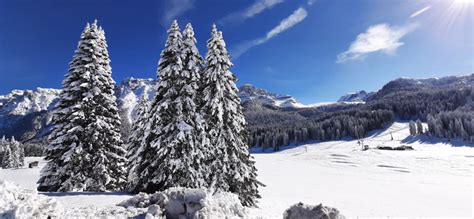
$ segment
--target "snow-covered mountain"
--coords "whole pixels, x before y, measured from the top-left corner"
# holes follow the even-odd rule
[[[389,82],[383,86],[384,87],[375,93],[375,94],[368,97],[366,101],[381,99],[386,98],[391,98],[390,95],[399,92],[409,92],[430,91],[444,89],[454,89],[470,87],[474,87],[474,74],[468,74],[470,75],[458,76],[451,76],[439,78],[416,79],[408,78],[399,78],[395,80]]]
[[[155,95],[155,91],[156,81],[152,79],[148,78],[144,79],[140,78],[135,78],[131,77],[124,80],[116,87],[115,92],[117,99],[118,106],[120,110],[122,117],[126,119],[125,123],[126,122],[131,123],[135,117],[136,110],[137,106],[140,102],[142,95],[148,95],[149,100],[153,100]]]
[[[363,90],[355,93],[349,93],[340,97],[341,98],[337,101],[340,102],[364,102],[368,99],[367,98],[374,94],[374,92],[367,93],[367,92]]]
[[[294,97],[287,95],[272,93],[268,91],[254,86],[250,84],[245,84],[239,88],[239,92],[238,94],[243,104],[244,102],[251,101],[256,101],[261,103],[264,105],[275,106],[285,108],[287,107],[294,108],[304,107],[304,105],[298,102]]]
[[[33,90],[14,90],[10,93],[6,95],[0,95],[0,136],[4,135],[9,136],[16,136],[23,140],[27,140],[37,138],[44,134],[48,131],[51,120],[51,111],[57,103],[60,90],[54,89],[37,88]]]
[[[3,135],[10,136],[14,135],[21,140],[42,139],[50,130],[50,125],[52,114],[52,110],[58,102],[60,89],[52,89],[38,88],[33,90],[13,90],[10,94],[0,96],[0,137]],[[135,115],[137,107],[143,94],[147,95],[150,100],[153,100],[155,93],[156,80],[152,79],[132,78],[128,78],[117,84],[115,91],[124,129],[126,133]],[[238,94],[244,103],[250,100],[259,102],[265,105],[280,107],[302,107],[303,105],[290,96],[272,93],[263,89],[257,88],[251,85],[243,85]]]
[[[56,102],[58,96],[61,91],[57,89],[53,89],[37,88],[34,90],[14,90],[10,93],[6,95],[0,95],[0,116],[5,114],[16,115],[26,115],[31,113],[40,111],[49,110]]]
[[[131,122],[135,116],[136,106],[140,101],[143,94],[147,95],[149,100],[153,100],[155,93],[156,80],[151,79],[131,78],[127,78],[119,84],[115,91],[117,98],[118,104],[123,116],[128,119],[128,122]],[[287,107],[294,108],[303,107],[304,105],[300,103],[292,96],[273,93],[249,84],[247,84],[240,87],[238,93],[242,103],[252,100],[260,103],[264,105],[286,108]]]

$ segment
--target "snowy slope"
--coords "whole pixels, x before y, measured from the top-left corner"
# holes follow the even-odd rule
[[[4,135],[8,136],[15,135],[23,140],[26,139],[34,138],[44,133],[42,130],[47,130],[49,124],[51,120],[51,110],[56,106],[60,90],[53,89],[38,88],[34,90],[14,90],[10,93],[6,95],[0,95],[0,136]]]
[[[395,123],[386,129],[373,133],[363,142],[373,148],[380,145],[389,146],[410,145],[415,151],[385,151],[373,149],[362,151],[355,140],[323,142],[290,147],[275,153],[254,151],[259,180],[267,185],[260,190],[263,197],[260,201],[259,208],[249,209],[253,218],[281,218],[283,211],[291,205],[301,201],[313,205],[321,203],[339,209],[342,214],[350,218],[437,217],[472,217],[472,200],[474,147],[470,147],[461,141],[444,142],[424,137],[409,137],[408,123]],[[85,207],[89,206],[110,207],[130,197],[127,193],[55,193],[47,195],[57,199],[63,206],[76,207]],[[39,168],[34,169],[0,170],[0,179],[13,181],[26,188],[35,189],[35,183],[39,175]],[[40,158],[27,158],[27,162],[33,160]],[[394,136],[392,142],[390,133]],[[41,161],[40,166],[45,165]]]
[[[303,107],[304,105],[298,102],[294,97],[287,95],[272,93],[268,91],[254,86],[250,84],[245,84],[239,88],[238,96],[240,97],[242,103],[249,101],[256,101],[262,103],[263,105],[267,105],[286,108],[287,107],[294,108]]]
[[[389,146],[410,145],[416,149],[412,151],[386,151],[371,149],[363,152],[355,140],[325,142],[303,145],[275,153],[258,153],[254,154],[259,172],[259,179],[268,186],[261,189],[263,198],[260,203],[260,209],[253,209],[253,214],[262,216],[276,218],[290,205],[300,201],[311,204],[317,204],[321,203],[338,208],[344,215],[353,218],[373,217],[377,218],[398,217],[472,217],[472,200],[474,147],[460,147],[466,145],[461,142],[457,142],[458,147],[454,147],[449,144],[424,138],[410,138],[407,123],[396,123],[385,130],[373,133],[372,137],[366,138],[365,143],[372,148],[381,145]],[[391,141],[390,133],[393,133],[394,141]]]
[[[10,93],[6,95],[0,95],[0,115],[10,114],[11,115],[26,115],[30,113],[48,110],[52,108],[56,102],[57,97],[61,91],[57,89],[53,89],[37,88],[34,90],[14,90]]]
[[[373,92],[367,93],[367,92],[363,90],[358,92],[353,93],[349,93],[340,97],[338,101],[339,102],[364,102],[366,101],[368,97],[372,96],[375,93]]]
[[[118,107],[125,114],[122,114],[128,121],[130,124],[136,116],[136,107],[140,102],[142,95],[147,95],[149,100],[153,100],[155,93],[155,88],[156,84],[155,80],[148,78],[149,79],[132,78],[128,78],[124,80],[119,84],[115,90],[115,93],[117,97]]]

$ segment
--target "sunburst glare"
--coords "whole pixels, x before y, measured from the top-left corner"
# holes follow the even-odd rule
[[[443,7],[445,8],[439,17],[439,22],[437,22],[442,30],[448,32],[456,26],[461,27],[469,21],[474,19],[474,0],[454,0],[452,1],[443,1]]]

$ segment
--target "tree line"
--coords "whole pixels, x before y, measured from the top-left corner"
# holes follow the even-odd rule
[[[393,111],[385,110],[349,109],[332,112],[324,112],[313,117],[298,121],[278,124],[265,125],[264,123],[249,128],[249,145],[258,146],[265,148],[272,148],[278,151],[281,146],[298,143],[302,143],[310,141],[321,141],[338,140],[348,136],[356,139],[361,138],[367,135],[369,131],[382,128],[393,122],[394,118]]]
[[[431,114],[428,115],[427,120],[429,130],[429,134],[441,138],[445,138],[449,139],[460,138],[470,142],[474,144],[474,108],[469,110],[458,110],[438,113],[433,115]]]

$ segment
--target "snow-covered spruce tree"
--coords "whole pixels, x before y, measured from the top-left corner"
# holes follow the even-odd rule
[[[409,129],[410,135],[416,135],[417,133],[416,125],[414,121],[410,121],[409,124]]]
[[[15,160],[14,162],[14,157],[12,153],[11,149],[7,144],[7,148],[6,146],[5,149],[3,153],[2,164],[2,168],[13,168],[14,166]]]
[[[16,141],[14,137],[12,137],[8,140],[4,136],[0,142],[2,149],[1,167],[4,168],[18,168],[22,166],[24,166],[24,153],[23,146],[19,143],[21,142]]]
[[[112,191],[121,190],[125,183],[126,175],[125,162],[126,164],[125,152],[120,139],[120,119],[114,94],[114,82],[111,76],[111,70],[104,30],[95,22],[91,25],[87,24],[82,34],[67,74],[63,82],[63,87],[60,97],[59,105],[55,112],[54,120],[55,128],[50,136],[51,143],[47,148],[46,156],[47,164],[42,170],[38,188],[39,191]]]
[[[416,124],[417,134],[421,134],[420,135],[424,133],[422,122],[418,119],[417,121],[416,119]]]
[[[6,169],[7,168],[11,168],[15,167],[15,165],[14,154],[13,154],[10,146],[10,142],[3,137],[2,139],[3,153],[1,167]]]
[[[203,86],[201,79],[201,73],[202,75],[204,61],[196,46],[197,42],[192,25],[189,22],[182,34],[183,42],[181,51],[183,59],[183,75],[185,76],[185,80],[188,86],[183,87],[181,92],[186,95],[189,102],[193,107],[190,111],[189,117],[194,120],[194,125],[196,142],[195,148],[199,151],[200,161],[201,163],[199,168],[202,174],[204,186],[208,187],[210,183],[206,181],[209,170],[205,162],[208,156],[209,157],[211,152],[210,144],[205,127],[204,119],[200,111],[200,107],[202,104],[203,99],[201,97]]]
[[[9,142],[9,146],[11,150],[11,152],[13,159],[13,166],[11,167],[17,168],[23,166],[24,166],[24,150],[22,145],[12,136]]]
[[[188,57],[198,51],[193,48],[186,48],[190,42],[183,43],[183,38],[176,20],[172,24],[168,32],[168,36],[165,47],[161,54],[157,73],[159,80],[157,86],[156,96],[150,110],[150,117],[146,132],[144,154],[137,170],[140,174],[135,192],[140,191],[152,192],[178,186],[192,188],[205,187],[206,183],[204,179],[203,151],[197,139],[197,117],[195,100],[197,87],[198,74],[194,57]],[[191,25],[185,32],[189,37],[193,37]]]
[[[4,135],[0,140],[0,168],[2,167],[3,163],[3,157],[6,150],[6,139]]]
[[[229,70],[233,65],[230,60],[221,32],[218,32],[216,26],[213,25],[210,38],[207,43],[208,51],[205,59],[206,65],[206,69],[202,75],[204,84],[203,95],[204,101],[201,110],[206,122],[206,126],[211,146],[213,150],[212,156],[208,157],[209,167],[209,178],[210,186],[217,191],[229,191],[238,195],[243,205],[248,206],[252,206],[256,205],[256,199],[260,197],[258,190],[258,186],[263,185],[256,179],[257,173],[253,160],[249,153],[246,138],[245,127],[246,123],[240,103],[240,99],[237,95],[238,90],[235,84],[236,78]]]
[[[16,141],[14,137],[11,137],[11,139],[6,139],[4,135],[0,141],[0,153],[2,157],[0,157],[0,166],[3,168],[17,168],[23,166],[24,166],[24,153],[23,148],[20,142]]]
[[[128,165],[127,187],[126,185],[128,191],[134,191],[137,184],[138,178],[137,166],[141,161],[143,154],[143,141],[149,116],[149,102],[148,95],[146,91],[144,91],[141,97],[135,121],[133,121],[131,132],[128,140],[127,151],[126,157],[128,161],[127,167]]]

